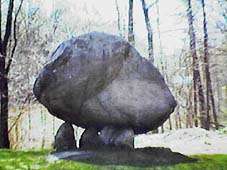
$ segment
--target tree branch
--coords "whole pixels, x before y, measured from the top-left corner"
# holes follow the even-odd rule
[[[155,4],[157,4],[159,0],[157,0],[145,8],[148,10],[150,9],[148,8],[152,8]]]
[[[13,33],[14,45],[9,59],[6,69],[6,73],[8,74],[9,72],[13,57],[16,49],[18,39],[17,41],[17,18],[22,7],[23,1],[25,0],[21,0],[20,4],[17,11],[15,15],[14,24],[13,22],[14,26],[13,29]]]
[[[12,124],[8,131],[8,133],[10,133],[14,127],[18,122],[18,121],[24,113],[25,112],[21,111],[16,118],[16,119]],[[24,108],[26,103],[28,102],[29,104],[30,100],[30,99],[32,95],[32,93],[28,93],[28,94],[24,100],[22,104],[22,107],[21,107],[23,111],[23,107]]]

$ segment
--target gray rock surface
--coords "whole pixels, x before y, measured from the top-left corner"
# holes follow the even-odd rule
[[[103,33],[94,32],[82,35],[64,42],[60,45],[52,55],[50,62],[45,66],[39,75],[35,83],[33,91],[37,99],[41,103],[48,109],[50,113],[63,120],[84,128],[94,127],[100,130],[107,126],[114,126],[128,128],[132,128],[136,134],[143,133],[157,128],[165,121],[174,110],[176,102],[169,89],[165,83],[163,78],[156,68],[147,60],[141,57],[139,53],[127,42],[119,37]]]
[[[76,142],[74,134],[74,130],[71,124],[67,123],[63,123],[59,128],[56,135],[55,136],[54,147],[57,152],[62,151],[73,150],[77,148],[76,146]]]
[[[85,129],[85,130],[82,135],[79,142],[79,148],[82,149],[97,149],[101,147],[102,145],[101,139],[100,138],[98,134],[98,130],[92,127],[91,128]]]
[[[120,128],[109,126],[110,127],[106,127],[101,130],[100,137],[101,141],[107,146],[111,146],[119,148],[124,148],[133,149],[134,147],[134,131],[132,129],[128,128],[129,129],[124,128]]]

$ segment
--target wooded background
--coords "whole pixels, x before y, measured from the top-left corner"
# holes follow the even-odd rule
[[[0,95],[1,110],[0,119],[0,147],[25,148],[39,148],[50,147],[61,121],[51,116],[35,99],[32,93],[33,84],[42,67],[47,63],[52,51],[63,41],[75,36],[92,31],[101,31],[121,36],[135,46],[144,57],[148,59],[159,69],[177,100],[178,105],[174,112],[164,125],[152,133],[163,133],[164,131],[181,128],[201,127],[208,130],[219,129],[227,126],[227,0],[173,0],[169,1],[161,0],[107,0],[91,0],[87,1],[79,0],[70,1],[50,0],[0,0],[0,38]],[[82,129],[76,127],[77,138],[81,133]]]

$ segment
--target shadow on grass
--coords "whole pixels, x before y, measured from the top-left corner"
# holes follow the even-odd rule
[[[132,150],[124,149],[112,149],[85,151],[77,150],[68,152],[68,154],[65,152],[52,154],[61,159],[67,160],[71,160],[86,163],[100,165],[117,165],[143,167],[147,167],[163,165],[174,165],[180,163],[190,163],[198,161],[196,160],[198,159],[188,157],[182,154],[174,152],[167,148],[162,148],[154,147],[156,148],[148,147],[146,148],[140,148]]]

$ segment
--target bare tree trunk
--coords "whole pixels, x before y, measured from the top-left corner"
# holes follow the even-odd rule
[[[42,130],[42,137],[41,148],[43,149],[45,146],[45,138],[46,128],[45,124],[46,125],[43,111],[41,109],[41,121],[43,129]]]
[[[164,71],[165,66],[164,68],[163,55],[162,44],[161,40],[160,25],[160,21],[159,8],[159,4],[157,3],[155,3],[156,7],[157,17],[156,23],[157,21],[157,27],[159,42],[159,48],[160,52],[159,50],[161,57],[161,68],[163,76],[166,77],[165,70]],[[164,133],[164,124],[162,124],[161,127],[161,133]]]
[[[191,129],[193,127],[194,117],[192,107],[192,88],[189,87],[189,96],[187,104],[187,113],[188,111],[187,116],[187,123],[188,127],[186,128],[190,127]]]
[[[179,111],[179,106],[178,104],[175,110],[175,129],[178,129],[179,127],[179,121],[178,123],[179,117],[178,119],[179,113],[178,115]]]
[[[176,112],[175,117],[175,128],[178,129],[179,128],[178,123],[178,114]]]
[[[8,104],[9,100],[8,89],[8,75],[13,56],[17,45],[16,30],[17,17],[21,8],[23,1],[24,0],[21,0],[21,2],[17,11],[15,15],[14,21],[13,23],[13,18],[14,0],[9,0],[8,10],[7,14],[6,23],[4,31],[5,31],[4,38],[0,33],[0,148],[9,148],[10,146],[8,130]],[[14,45],[12,49],[11,54],[8,60],[8,63],[6,63],[7,51],[7,49],[12,30],[13,27],[14,29],[13,31]],[[1,5],[0,6],[0,26],[2,23],[2,10]],[[2,32],[3,31],[1,25],[0,28],[0,32]],[[0,5],[2,2],[1,1],[1,0],[0,0]]]
[[[8,131],[8,81],[6,73],[4,67],[5,69],[5,51],[4,53],[1,49],[0,60],[0,102],[1,106],[0,115],[0,148],[8,148],[10,147]]]
[[[185,121],[185,127],[188,128],[189,128],[189,114],[186,113],[185,115],[185,119],[186,123]]]
[[[155,3],[156,7],[157,17],[156,21],[157,23],[157,29],[159,41],[159,45],[160,53],[161,57],[163,57],[163,51],[162,47],[163,49],[162,44],[161,38],[160,25],[160,20],[159,7],[159,3]]]
[[[149,17],[148,13],[148,9],[146,5],[145,0],[141,0],[142,4],[142,6],[144,14],[146,26],[147,31],[148,47],[149,61],[150,59],[151,63],[154,63],[154,59],[153,46],[153,33]]]
[[[115,0],[115,4],[117,13],[117,17],[118,31],[120,36],[122,36],[121,28],[121,24],[120,19],[121,18],[120,13],[118,2],[118,0]]]
[[[133,28],[133,0],[129,0],[129,4],[128,17],[128,40],[134,47],[135,43]]]
[[[220,86],[220,80],[218,76],[216,76],[214,82],[216,82],[217,94],[217,99],[218,99],[216,103],[217,113],[221,113],[221,101],[223,100],[222,93],[222,88]],[[217,70],[217,68],[214,69]],[[214,87],[213,88],[214,90]]]
[[[193,61],[193,81],[194,99],[194,110],[195,118],[198,114],[197,102],[199,103],[199,107],[200,117],[201,127],[207,129],[206,117],[205,108],[205,100],[202,85],[201,78],[199,70],[199,63],[196,51],[196,39],[193,22],[193,18],[191,4],[191,0],[188,0],[188,7],[187,12],[189,27],[190,44],[190,48]],[[198,122],[196,117],[195,119],[195,125],[197,128],[198,124]]]
[[[168,120],[169,124],[169,130],[172,130],[172,123],[171,118],[170,116]]]
[[[8,41],[11,31],[11,27],[12,21],[9,21],[7,20],[12,18],[12,15],[13,3],[11,0],[9,3],[8,15],[7,16],[6,28],[5,33],[3,41],[1,36],[0,39],[0,148],[8,148],[10,147],[8,131],[8,79],[5,67],[6,67],[6,61],[7,47]],[[0,9],[0,17],[2,17],[1,12],[2,14],[1,7]],[[0,33],[2,30],[3,29],[0,29]],[[6,30],[9,28],[10,28],[10,30]],[[3,19],[1,18],[0,18],[1,21]]]
[[[179,127],[181,130],[182,126],[182,122],[180,113],[179,110],[177,114],[178,114]]]
[[[203,0],[200,2],[202,3],[203,13],[203,22],[204,40],[204,60],[205,68],[206,86],[206,95],[207,113],[207,129],[209,129],[210,125],[210,98],[211,100],[212,108],[214,121],[216,129],[218,129],[218,125],[216,109],[215,104],[213,93],[211,78],[210,73],[209,64],[209,60],[208,43],[208,36],[207,25],[207,21],[205,7],[205,1]]]
[[[177,106],[175,117],[176,121],[175,119],[175,123],[176,129],[181,129],[182,128],[181,119],[179,108],[181,106]]]
[[[207,25],[206,20],[205,5],[204,0],[202,0],[201,3],[202,3],[203,13],[203,23],[204,39],[204,57],[205,73],[206,89],[206,102],[207,108],[206,112],[207,116],[207,127],[209,130],[210,124],[210,99],[209,101],[210,97],[210,84],[211,86],[210,81],[211,81],[210,78],[209,66],[208,55],[209,55],[208,52],[208,40]]]
[[[155,4],[156,8],[157,16],[156,22],[157,24],[157,30],[159,42],[159,50],[161,51],[159,51],[161,59],[160,62],[161,68],[161,72],[166,80],[167,82],[167,74],[165,73],[167,68],[166,68],[165,64],[167,63],[163,62],[163,50],[161,38],[160,27],[160,18],[159,9],[159,5],[157,1]]]

